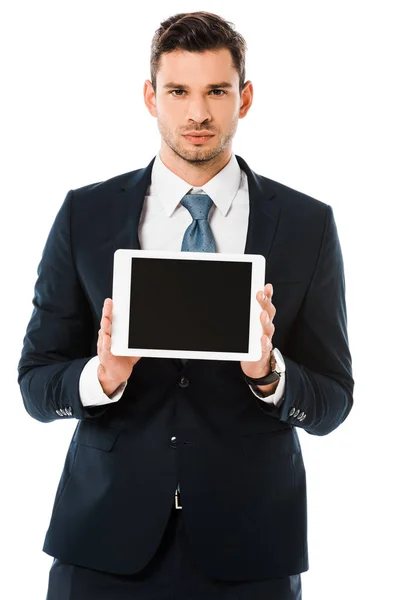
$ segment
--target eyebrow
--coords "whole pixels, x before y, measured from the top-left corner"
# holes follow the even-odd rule
[[[224,81],[219,83],[214,84],[210,84],[206,86],[206,89],[227,88],[232,88],[233,86],[231,83]],[[189,86],[184,86],[186,85],[179,84],[172,82],[167,82],[167,83],[163,85],[163,89],[172,89],[170,88],[177,89],[190,89]]]

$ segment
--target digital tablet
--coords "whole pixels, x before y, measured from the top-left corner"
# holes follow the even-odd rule
[[[265,257],[261,255],[182,251],[162,251],[118,249],[114,252],[112,297],[113,307],[111,342],[111,351],[114,355],[127,356],[238,361],[258,361],[262,354],[261,342],[262,330],[260,315],[262,309],[256,297],[257,292],[265,287]]]

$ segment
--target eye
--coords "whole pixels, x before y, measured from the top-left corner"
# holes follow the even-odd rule
[[[226,92],[224,90],[220,89],[215,89],[210,91],[212,92],[222,92],[222,94],[218,94],[218,96],[226,95]],[[172,90],[171,89],[170,94],[173,94],[175,92],[185,92],[185,90],[177,89],[176,90]],[[178,94],[178,96],[181,96],[181,94]]]

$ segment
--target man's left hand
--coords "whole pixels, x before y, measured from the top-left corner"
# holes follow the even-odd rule
[[[260,316],[263,332],[261,337],[262,355],[260,360],[255,362],[241,361],[240,365],[245,375],[254,378],[259,378],[267,376],[270,371],[270,353],[272,349],[272,339],[275,329],[273,322],[276,313],[276,309],[272,303],[273,288],[272,284],[265,284],[264,291],[259,291],[256,297],[262,309]]]

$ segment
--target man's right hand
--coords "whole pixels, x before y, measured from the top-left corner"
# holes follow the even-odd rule
[[[124,382],[130,377],[134,365],[139,361],[141,357],[125,356],[116,356],[111,353],[112,312],[113,302],[111,298],[106,298],[103,305],[102,316],[98,333],[97,350],[100,363],[98,370],[98,378],[105,394],[110,395]]]

